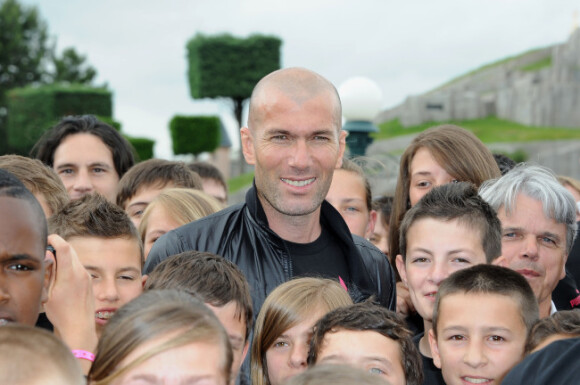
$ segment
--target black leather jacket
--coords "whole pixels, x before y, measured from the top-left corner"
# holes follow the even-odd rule
[[[266,297],[275,287],[293,278],[292,264],[289,252],[283,240],[269,228],[266,216],[257,196],[254,186],[246,193],[246,203],[232,206],[214,214],[183,226],[168,233],[156,241],[147,259],[144,269],[145,274],[149,273],[156,265],[169,256],[190,250],[205,251],[220,255],[233,262],[242,270],[248,280],[253,300],[254,314],[257,314]],[[321,224],[333,234],[335,238],[344,241],[340,248],[345,251],[351,281],[346,283],[351,296],[357,303],[373,295],[378,303],[395,311],[396,298],[394,273],[386,257],[371,243],[357,236],[351,236],[349,229],[340,215],[331,205],[324,201],[321,210]]]

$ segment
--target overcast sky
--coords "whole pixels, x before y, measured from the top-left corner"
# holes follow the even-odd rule
[[[191,100],[187,81],[186,42],[198,32],[209,34],[228,32],[241,37],[254,33],[271,34],[282,38],[282,67],[301,66],[317,71],[338,86],[353,76],[364,76],[376,81],[383,93],[383,106],[393,106],[403,101],[406,96],[425,92],[456,76],[489,62],[534,48],[563,42],[568,38],[574,24],[574,12],[580,9],[580,0],[410,0],[404,1],[376,0],[88,0],[19,0],[26,4],[37,6],[60,50],[69,46],[88,56],[88,60],[98,71],[97,83],[107,83],[114,94],[114,117],[123,124],[123,130],[131,135],[149,137],[157,140],[155,151],[158,157],[170,158],[172,154],[167,124],[174,114],[220,114],[231,132],[233,142],[237,143],[235,121],[226,102]]]

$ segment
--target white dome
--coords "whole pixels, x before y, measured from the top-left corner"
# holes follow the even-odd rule
[[[359,120],[372,121],[380,111],[382,104],[382,91],[374,81],[364,77],[353,77],[341,84],[338,90],[342,103],[343,115],[346,120]]]

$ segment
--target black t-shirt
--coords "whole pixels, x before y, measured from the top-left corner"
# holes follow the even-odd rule
[[[444,378],[443,380],[441,369],[437,368],[434,364],[432,358],[427,357],[420,353],[422,359],[423,371],[424,378],[423,385],[445,385]],[[416,345],[419,349],[419,343],[424,334],[424,332],[413,337],[413,341]]]
[[[347,262],[343,252],[330,232],[323,227],[320,237],[312,243],[303,244],[286,241],[285,242],[290,252],[292,263],[293,277],[307,276],[314,277],[324,277],[338,280],[339,276],[347,284],[350,278]]]

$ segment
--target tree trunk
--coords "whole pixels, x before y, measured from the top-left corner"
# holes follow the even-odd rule
[[[242,126],[242,120],[243,104],[245,99],[241,98],[233,98],[234,106],[234,111],[236,119],[238,122],[238,138],[240,146],[238,166],[239,167],[238,171],[240,175],[244,172],[245,166],[245,161],[242,150],[241,136],[239,130]]]

